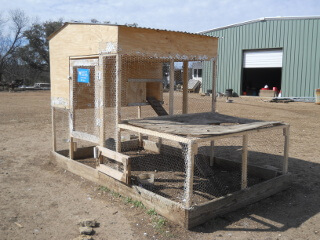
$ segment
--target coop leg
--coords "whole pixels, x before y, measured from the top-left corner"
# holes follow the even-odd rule
[[[169,98],[169,115],[173,115],[174,113],[174,60],[171,60],[170,63],[170,81]]]
[[[158,143],[159,155],[161,152],[162,142],[162,138],[158,138]]]
[[[188,61],[184,61],[183,64],[183,101],[182,112],[183,114],[187,114],[188,112]]]
[[[185,190],[185,194],[186,208],[190,208],[192,204],[193,187],[194,169],[194,156],[197,152],[198,148],[197,144],[195,144],[191,142],[186,146],[188,147],[187,152],[186,158],[187,164],[186,175]]]
[[[143,145],[142,135],[140,132],[138,135],[139,143],[139,147],[142,147]],[[141,119],[141,106],[138,106],[138,119]]]
[[[121,152],[121,130],[119,130],[118,126],[117,129],[118,127],[116,134],[116,152]]]
[[[56,128],[55,117],[56,111],[54,107],[52,107],[52,143],[53,151],[56,152],[57,148],[56,133]]]
[[[99,142],[101,147],[106,147],[106,128],[105,130],[106,111],[105,106],[106,108],[106,90],[105,92],[106,86],[106,81],[105,77],[104,70],[105,61],[103,56],[101,54],[99,57],[99,63],[98,80],[100,83],[100,87],[99,91],[100,91],[99,97],[100,103],[99,109],[100,125],[100,132],[99,134],[100,140]],[[96,98],[98,95],[95,96],[95,97]]]
[[[215,59],[212,63],[212,67],[213,67],[212,72],[213,76],[212,74],[212,112],[215,113],[216,111],[216,83],[217,69],[217,65],[218,57],[217,55]]]
[[[70,137],[69,148],[69,153],[70,159],[74,159],[74,144],[73,137]]]
[[[214,164],[214,141],[211,141],[210,144],[210,166],[211,168]]]
[[[283,134],[285,139],[283,140],[285,141],[284,144],[284,156],[283,160],[282,173],[285,174],[288,172],[288,161],[289,145],[289,126],[288,126],[283,129]]]
[[[116,57],[116,140],[116,150],[117,152],[121,152],[121,130],[118,125],[119,124],[121,123],[121,80],[121,55],[117,54]]]
[[[247,188],[247,174],[248,160],[247,162],[248,154],[248,135],[246,134],[244,135],[243,136],[243,140],[242,157],[242,170],[241,185],[241,189],[243,189]]]

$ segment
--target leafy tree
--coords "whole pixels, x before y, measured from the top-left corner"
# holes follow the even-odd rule
[[[26,45],[20,48],[19,53],[20,58],[32,68],[39,71],[44,72],[49,72],[49,44],[47,38],[53,33],[60,28],[63,24],[62,18],[57,21],[47,21],[43,23],[35,23],[28,29],[24,32],[24,36],[26,41]]]
[[[28,23],[28,18],[22,10],[17,9],[15,10],[11,10],[9,14],[9,18],[7,19],[0,15],[0,82],[4,81],[3,80],[3,76],[9,64],[13,61],[16,56],[15,55],[18,49],[22,45],[23,32],[26,27]]]
[[[92,24],[93,23],[98,23],[100,22],[96,19],[94,18],[90,20]]]

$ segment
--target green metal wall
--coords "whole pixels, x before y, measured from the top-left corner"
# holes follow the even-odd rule
[[[217,84],[217,92],[225,92],[225,89],[232,88],[236,93],[241,94],[240,89],[242,77],[243,54],[243,50],[279,48],[283,48],[282,87],[282,96],[289,97],[314,97],[314,92],[316,88],[320,88],[320,19],[283,19],[279,20],[268,20],[244,24],[245,25],[231,27],[206,33],[207,35],[219,37]],[[212,84],[211,80],[212,72],[212,66],[208,63],[204,63],[203,84],[202,88],[204,92],[212,89]]]

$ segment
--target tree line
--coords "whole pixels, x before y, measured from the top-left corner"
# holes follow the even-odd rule
[[[50,82],[49,71],[50,71],[49,58],[49,46],[47,38],[49,36],[63,25],[63,20],[39,22],[30,23],[28,16],[20,9],[12,10],[6,15],[0,13],[0,85],[4,86],[17,82],[27,85],[32,85],[36,82]]]
[[[7,86],[15,84],[14,81],[26,85],[32,85],[36,82],[50,83],[49,45],[47,38],[53,33],[61,27],[64,23],[62,18],[54,21],[51,20],[42,22],[37,21],[32,23],[30,23],[29,17],[20,8],[15,10],[12,10],[7,14],[0,13],[0,86]],[[91,23],[101,23],[96,19],[91,19]],[[132,24],[127,24],[125,25],[137,27],[137,22]],[[109,24],[111,21],[104,21],[103,24]],[[75,22],[82,22],[80,21],[72,21]]]

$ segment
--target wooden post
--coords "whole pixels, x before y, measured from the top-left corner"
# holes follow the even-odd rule
[[[142,135],[140,132],[138,135],[139,142],[139,146],[142,147],[143,144],[142,139]],[[138,106],[138,119],[141,119],[141,106]]]
[[[243,134],[243,139],[242,156],[242,172],[241,185],[241,189],[243,189],[247,188],[247,177],[248,159],[248,136],[246,133],[244,136]]]
[[[210,141],[210,166],[212,167],[214,164],[214,141]]]
[[[74,144],[73,137],[70,137],[69,148],[69,155],[70,159],[74,159]]]
[[[212,70],[212,111],[213,113],[216,112],[216,79],[217,61],[217,56],[212,62],[213,67]],[[210,148],[210,166],[213,166],[214,164],[214,141],[211,141]]]
[[[191,142],[187,144],[188,150],[187,148],[186,162],[187,160],[186,167],[187,165],[186,174],[185,198],[186,204],[186,208],[190,208],[192,204],[193,187],[194,169],[194,155],[197,154],[198,146],[198,145],[192,142]]]
[[[217,69],[217,65],[218,57],[217,57],[213,60],[212,65],[213,63],[212,74],[212,112],[216,112],[216,83]]]
[[[100,135],[99,133],[100,146],[106,147],[106,143],[105,139],[106,134],[105,129],[105,113],[106,115],[105,108],[106,104],[105,99],[105,92],[106,88],[104,74],[104,58],[103,56],[99,56],[99,71],[98,78],[100,89],[100,102],[99,106],[100,124]]]
[[[116,140],[115,138],[116,144],[116,150],[117,152],[121,152],[121,131],[118,125],[119,124],[121,123],[121,55],[117,54],[116,57],[116,127]]]
[[[184,61],[186,62],[183,62],[183,99],[182,114],[187,114],[188,112],[188,61]]]
[[[158,143],[159,155],[161,153],[162,143],[162,138],[158,138]]]
[[[287,126],[283,129],[284,141],[285,141],[284,144],[284,155],[282,169],[282,174],[284,174],[288,173],[288,161],[289,145],[289,134],[290,136],[289,131],[290,129],[289,125]]]
[[[70,78],[69,81],[69,93],[70,97],[69,102],[69,137],[70,135],[69,144],[69,157],[70,159],[74,159],[74,147],[72,133],[74,131],[75,119],[75,113],[73,99],[73,78]],[[73,67],[72,69],[71,76],[73,76]]]
[[[56,130],[55,115],[56,111],[54,107],[50,108],[52,109],[52,147],[54,152],[56,152],[57,149],[56,144]]]
[[[169,115],[173,115],[174,113],[174,60],[170,60],[170,81],[169,98]]]

